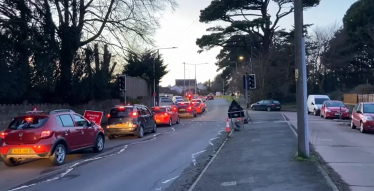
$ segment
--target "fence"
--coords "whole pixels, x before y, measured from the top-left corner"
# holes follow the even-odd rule
[[[349,104],[356,104],[360,102],[374,102],[374,94],[344,94],[344,103]]]

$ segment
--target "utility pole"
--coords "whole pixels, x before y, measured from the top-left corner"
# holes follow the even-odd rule
[[[184,69],[184,87],[183,91],[185,95],[186,93],[186,86],[185,79],[186,81],[185,74],[185,70],[186,72],[185,66],[186,66],[184,62],[183,61]]]
[[[197,87],[196,74],[196,64],[195,66],[195,93],[194,93],[196,96],[197,92]]]
[[[192,64],[188,63],[183,63],[184,65],[184,69],[185,71],[185,66],[186,64],[189,65],[194,65],[195,67],[195,85],[194,83],[195,87],[195,95],[197,92],[197,81],[196,66],[198,65],[209,64],[207,63]],[[189,80],[190,82],[190,79]],[[190,89],[190,86],[189,87]]]
[[[297,104],[297,121],[298,143],[298,155],[302,157],[309,157],[310,154],[309,149],[309,145],[308,118],[306,108],[307,87],[306,82],[306,71],[305,54],[304,56],[305,50],[305,46],[303,36],[303,13],[302,0],[294,0],[294,8],[295,30],[295,59],[296,69],[295,74],[298,74],[298,76],[295,76],[297,81],[297,98],[296,96]]]

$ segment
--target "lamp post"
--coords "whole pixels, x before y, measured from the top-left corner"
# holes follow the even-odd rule
[[[156,98],[158,98],[158,95],[156,93],[156,73],[155,68],[156,56],[153,60],[153,79],[154,77],[153,82],[153,88],[154,92],[153,93],[154,98],[153,101],[154,99],[153,103],[154,101],[153,105],[156,106]],[[159,55],[159,50],[168,49],[175,49],[178,47],[168,47],[164,48],[161,48],[155,49],[157,57],[158,59]]]
[[[197,92],[197,88],[196,73],[196,66],[199,65],[204,65],[209,63],[197,63],[199,64],[185,63],[184,61],[183,65],[184,63],[184,90],[185,88],[185,65],[194,65],[195,67],[195,95]]]

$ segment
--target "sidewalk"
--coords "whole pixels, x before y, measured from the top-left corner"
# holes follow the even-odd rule
[[[246,125],[245,129],[239,132],[234,132],[205,171],[192,190],[197,191],[258,191],[332,191],[333,189],[329,185],[315,163],[308,161],[300,162],[296,160],[295,155],[297,148],[297,139],[287,123],[281,123],[266,122],[258,124],[250,124]]]

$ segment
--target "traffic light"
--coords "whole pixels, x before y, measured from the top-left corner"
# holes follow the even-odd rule
[[[249,74],[248,79],[248,85],[249,89],[256,89],[256,78],[255,74]]]
[[[120,91],[122,91],[126,90],[126,75],[118,75],[117,78],[118,83]]]
[[[191,100],[192,94],[189,93],[187,96],[189,100]]]

